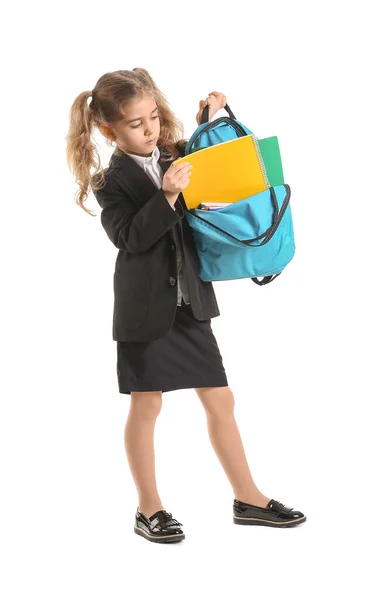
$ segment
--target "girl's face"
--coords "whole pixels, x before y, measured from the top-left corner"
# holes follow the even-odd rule
[[[112,138],[120,148],[126,152],[136,154],[140,156],[150,156],[155,147],[160,131],[160,124],[158,114],[158,108],[154,99],[151,95],[144,92],[141,99],[129,102],[122,107],[122,113],[125,117],[111,128],[113,133]],[[104,126],[100,125],[100,129]],[[103,135],[106,132],[102,131]]]

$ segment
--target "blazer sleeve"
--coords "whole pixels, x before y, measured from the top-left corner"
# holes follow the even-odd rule
[[[119,249],[134,253],[142,253],[147,251],[185,215],[181,204],[177,199],[175,206],[177,210],[173,210],[166,197],[161,186],[140,210],[136,210],[136,205],[125,190],[121,188],[115,178],[109,178],[102,190],[92,190],[98,203],[102,209],[101,216],[101,223],[112,243]]]

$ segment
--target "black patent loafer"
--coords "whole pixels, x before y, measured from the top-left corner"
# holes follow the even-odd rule
[[[235,524],[248,525],[259,525],[275,527],[292,527],[300,524],[306,522],[306,517],[301,511],[296,511],[273,499],[271,499],[265,507],[260,507],[242,502],[234,498],[233,509],[233,521]]]
[[[173,543],[178,542],[184,539],[185,535],[180,527],[182,524],[172,517],[172,514],[164,510],[160,510],[156,512],[148,518],[137,509],[135,519],[135,525],[134,529],[135,533],[145,538],[150,541],[160,543]]]

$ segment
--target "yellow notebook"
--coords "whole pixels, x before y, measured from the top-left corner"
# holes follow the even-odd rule
[[[256,139],[253,134],[241,137],[208,147],[175,160],[173,164],[188,162],[193,165],[192,173],[189,185],[182,192],[187,208],[197,208],[201,202],[226,202],[233,203],[265,190],[270,187],[265,168]]]

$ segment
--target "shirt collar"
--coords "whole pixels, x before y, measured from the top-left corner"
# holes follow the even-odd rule
[[[144,156],[139,156],[135,154],[127,153],[126,154],[136,161],[140,166],[144,167],[144,165],[148,165],[153,163],[157,163],[160,157],[160,151],[156,145],[151,156],[143,157]]]

